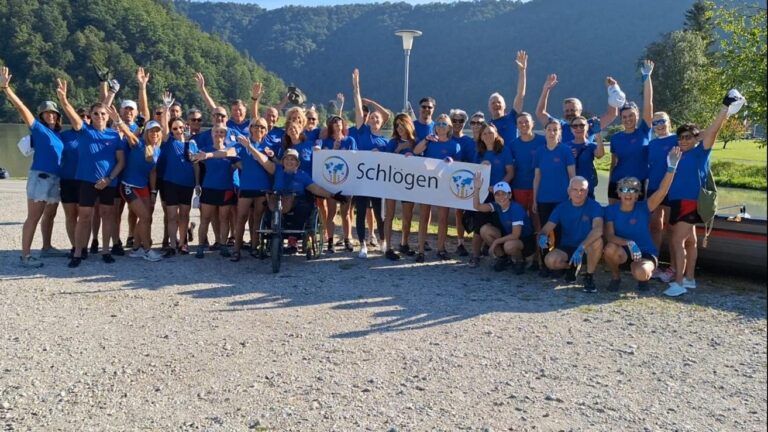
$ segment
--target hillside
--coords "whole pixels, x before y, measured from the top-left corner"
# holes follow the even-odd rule
[[[411,103],[424,95],[434,95],[438,101],[438,111],[459,106],[469,111],[485,109],[488,95],[497,90],[512,99],[517,77],[513,56],[518,49],[525,49],[529,52],[528,91],[524,109],[533,111],[546,75],[553,72],[559,75],[560,83],[553,93],[553,102],[569,96],[579,96],[585,103],[585,109],[602,112],[605,106],[604,76],[611,75],[618,79],[631,98],[636,98],[641,90],[636,63],[644,47],[663,33],[682,27],[685,10],[693,0],[670,1],[594,0],[579,3],[568,0],[534,0],[527,2],[479,0],[474,2],[412,6],[406,3],[392,3],[322,7],[285,7],[269,11],[254,5],[178,1],[173,6],[199,24],[204,30],[220,36],[286,80],[301,87],[313,102],[324,103],[340,91],[350,94],[350,73],[355,66],[361,69],[361,86],[365,95],[397,110],[402,106],[403,55],[400,40],[392,33],[398,28],[416,28],[425,33],[415,41],[411,59]]]
[[[158,101],[163,90],[170,89],[185,106],[205,106],[198,95],[193,77],[194,71],[203,71],[206,75],[209,89],[217,99],[248,98],[252,81],[259,80],[265,83],[267,100],[276,100],[285,87],[280,79],[257,65],[228,44],[199,30],[197,26],[162,2],[150,0],[78,0],[68,1],[13,0],[0,2],[0,26],[3,30],[3,41],[0,45],[0,63],[9,67],[13,75],[12,85],[23,100],[33,107],[42,100],[55,98],[54,78],[65,77],[73,83],[72,100],[79,106],[93,102],[96,98],[97,77],[93,71],[93,64],[108,64],[124,87],[117,97],[136,99],[137,89],[135,78],[136,67],[142,65],[152,74],[149,88],[151,100]],[[18,121],[18,115],[3,97],[0,106],[0,121]]]

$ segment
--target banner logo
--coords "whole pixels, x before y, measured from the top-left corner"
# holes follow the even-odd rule
[[[474,175],[471,171],[464,169],[455,171],[451,175],[450,190],[457,198],[464,199],[468,199],[474,194]]]
[[[349,175],[349,167],[346,161],[340,157],[336,156],[330,156],[323,161],[323,178],[331,184],[336,185],[340,184],[346,181]]]

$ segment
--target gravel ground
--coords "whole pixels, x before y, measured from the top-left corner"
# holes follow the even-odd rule
[[[0,261],[2,340],[0,347],[0,420],[6,430],[271,430],[318,431],[531,430],[766,430],[766,281],[744,281],[702,274],[697,291],[674,301],[661,297],[659,284],[646,296],[634,292],[585,294],[576,288],[530,275],[494,274],[487,266],[472,270],[460,261],[392,264],[376,254],[365,262],[343,253],[309,263],[297,256],[286,259],[283,272],[273,276],[267,262],[246,258],[235,264],[209,254],[203,261],[183,256],[156,263],[120,258],[111,266],[90,258],[78,269],[68,269],[64,258],[48,259],[39,271],[17,267],[21,225],[25,216],[24,182],[3,180],[0,184]],[[63,248],[67,244],[60,211],[53,243]],[[597,276],[600,289],[607,283],[607,274]]]

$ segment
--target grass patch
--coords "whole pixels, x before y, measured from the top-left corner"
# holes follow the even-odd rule
[[[768,185],[766,165],[759,165],[747,164],[726,160],[717,160],[710,165],[717,185],[724,186],[760,190],[765,190]]]

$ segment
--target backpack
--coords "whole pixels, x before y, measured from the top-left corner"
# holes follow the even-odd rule
[[[697,211],[704,224],[705,229],[704,234],[704,238],[702,241],[702,247],[706,248],[708,244],[708,238],[713,228],[715,215],[717,211],[718,205],[717,189],[715,184],[713,175],[711,169],[707,166],[706,179],[705,183],[700,189],[697,202]]]

